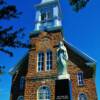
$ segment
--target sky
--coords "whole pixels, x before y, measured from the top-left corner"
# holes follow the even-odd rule
[[[71,6],[69,5],[68,0],[60,0],[60,3],[62,11],[62,18],[64,33],[64,39],[73,45],[77,48],[84,52],[95,60],[97,65],[96,68],[96,76],[95,81],[97,90],[98,100],[100,100],[100,80],[99,76],[100,66],[100,0],[90,0],[86,7],[79,12],[78,13],[74,12]],[[28,37],[31,31],[32,32],[34,29],[35,14],[36,8],[35,10],[34,5],[40,3],[41,0],[7,0],[10,4],[14,4],[17,5],[18,10],[23,12],[19,19],[15,19],[11,21],[0,21],[0,25],[1,24],[4,26],[14,25],[14,28],[23,27],[25,28],[25,32]],[[4,74],[1,76],[0,77],[0,100],[9,100],[10,98],[11,80],[12,77],[8,74],[9,69],[15,66],[25,54],[27,51],[27,49],[20,49],[22,48],[17,49],[9,48],[14,53],[14,57],[10,57],[7,55],[1,52],[0,53],[0,65],[4,65],[6,66]]]

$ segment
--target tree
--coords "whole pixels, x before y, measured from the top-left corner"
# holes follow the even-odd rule
[[[30,46],[27,44],[22,42],[21,39],[25,34],[23,34],[23,30],[25,29],[21,28],[20,28],[16,30],[13,30],[13,26],[12,26],[5,28],[1,25],[0,26],[0,51],[5,53],[11,56],[13,56],[13,53],[10,51],[6,49],[6,47],[10,47],[17,48],[22,47],[23,49],[23,47],[27,48]],[[0,0],[0,20],[8,20],[19,18],[19,17],[22,13],[18,11],[15,5],[11,5],[7,4],[8,3],[3,0]],[[86,6],[86,5],[89,0],[69,0],[70,5],[74,8],[75,11],[79,11],[81,9]],[[2,71],[1,69],[0,71]]]
[[[24,36],[24,34],[20,34],[22,36],[19,36],[19,32],[20,33],[23,32],[23,28],[21,28],[15,31],[13,30],[13,26],[12,26],[5,28],[3,28],[0,24],[0,51],[5,52],[5,53],[10,55],[11,56],[13,55],[11,51],[6,50],[5,47],[11,47],[15,48],[18,47],[16,48],[21,47],[25,47],[29,46],[24,43],[22,43],[20,38],[19,37]],[[7,2],[3,1],[5,0],[0,0],[0,20],[10,20],[14,18],[19,18],[19,15],[23,14],[22,13],[17,11],[16,6],[14,5],[8,5]],[[69,0],[70,4],[74,9],[75,11],[79,11],[81,9],[86,6],[86,5],[89,0]]]
[[[25,47],[29,46],[27,44],[22,42],[20,38],[22,38],[25,34],[23,32],[24,29],[22,28],[16,29],[18,30],[13,30],[13,26],[12,26],[5,28],[1,25],[0,26],[0,51],[5,52],[5,53],[11,55],[9,56],[13,56],[13,53],[12,52],[7,50],[6,47],[13,47],[14,48]],[[22,13],[17,11],[16,6],[14,5],[8,5],[7,2],[3,1],[5,0],[0,0],[0,20],[10,20],[14,18],[19,18],[19,17]]]
[[[13,53],[5,48],[9,47],[16,48],[22,47],[23,49],[23,47],[27,48],[30,46],[26,43],[24,43],[20,40],[26,35],[23,33],[24,28],[20,28],[16,30],[13,29],[13,26],[6,27],[6,28],[1,25],[0,26],[0,52],[5,52],[3,53],[10,55],[8,56],[13,56]],[[19,18],[19,17],[22,13],[23,12],[19,12],[16,7],[15,5],[11,5],[7,4],[8,3],[3,0],[0,0],[0,20],[9,20]],[[0,74],[2,74],[4,68],[5,68],[4,66],[0,66]]]
[[[73,7],[74,11],[78,12],[79,11],[86,6],[89,1],[90,0],[69,0],[70,5]]]

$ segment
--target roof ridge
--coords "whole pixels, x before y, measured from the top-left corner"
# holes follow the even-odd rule
[[[87,57],[89,61],[96,63],[95,59],[94,59],[86,54],[86,53],[74,46],[70,43],[68,42],[64,39],[64,42],[68,44],[67,45],[71,47],[72,49],[83,57],[87,59]]]
[[[24,57],[20,57],[22,58],[17,62],[19,63],[15,64],[15,67],[10,68],[9,72],[11,75],[18,69],[20,65],[28,55],[28,52],[27,52],[22,56]]]

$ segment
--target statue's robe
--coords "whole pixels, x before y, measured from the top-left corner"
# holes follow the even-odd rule
[[[68,63],[67,65],[68,61],[67,63],[68,58],[67,51],[65,47],[61,48],[60,47],[57,51],[57,61],[58,73],[59,75],[63,75],[68,74],[67,71],[67,67]]]

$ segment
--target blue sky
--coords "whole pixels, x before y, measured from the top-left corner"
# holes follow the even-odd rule
[[[82,9],[79,13],[75,13],[69,5],[68,2],[68,0],[60,0],[62,11],[63,19],[62,17],[63,22],[64,34],[65,41],[66,40],[73,45],[87,54],[91,57],[95,59],[97,63],[96,72],[96,83],[97,91],[99,99],[97,100],[100,100],[100,80],[99,76],[100,64],[100,0],[90,0],[86,8]],[[34,5],[40,2],[40,0],[6,0],[11,4],[16,4],[19,10],[23,12],[22,16],[18,19],[10,21],[1,21],[0,24],[4,25],[5,26],[14,25],[16,29],[17,28],[20,27],[24,27],[27,35],[27,37],[34,28],[35,14],[35,10]],[[23,56],[27,51],[26,49],[22,49],[18,48],[20,49],[11,49],[14,53],[14,57],[10,57],[1,52],[0,53],[0,65],[4,65],[7,66],[5,70],[5,74],[2,76],[0,76],[0,100],[9,100],[10,91],[11,85],[11,77],[8,73],[8,71],[10,68],[15,66],[16,64]]]

